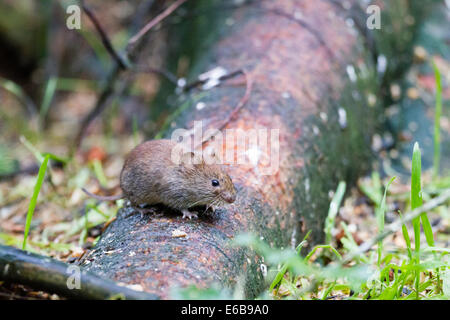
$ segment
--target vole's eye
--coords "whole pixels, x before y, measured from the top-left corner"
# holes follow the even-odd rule
[[[212,181],[212,186],[214,187],[218,187],[220,184],[218,180],[214,179]]]

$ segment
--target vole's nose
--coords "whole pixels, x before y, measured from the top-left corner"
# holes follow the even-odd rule
[[[225,193],[223,196],[223,198],[226,202],[231,203],[233,203],[234,202],[236,198],[236,194],[234,193]]]

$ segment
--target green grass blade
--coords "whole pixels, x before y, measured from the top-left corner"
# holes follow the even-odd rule
[[[325,249],[329,249],[340,259],[338,260],[342,260],[342,257],[336,249],[330,245],[316,245],[305,258],[305,261],[309,261],[309,260],[312,256],[319,248]]]
[[[405,240],[407,246],[408,256],[410,259],[411,261],[412,257],[411,242],[406,225],[404,223],[402,226],[402,233]],[[403,217],[401,213],[400,214],[400,219],[403,219]]]
[[[51,153],[46,152],[42,153],[42,157],[43,155],[44,157],[48,155],[50,159],[63,164],[65,165],[71,160],[68,158],[64,158],[53,154]]]
[[[421,185],[421,154],[418,142],[414,144],[412,163],[411,188],[411,209],[413,210],[421,206],[423,202],[422,198]],[[412,220],[414,230],[415,242],[415,251],[419,253],[420,247],[420,216]]]
[[[353,252],[358,251],[359,247],[357,243],[355,241],[352,235],[344,221],[341,221],[340,224],[341,228],[344,230],[345,236],[340,240],[342,243],[344,247],[349,253]],[[361,261],[365,263],[369,262],[368,258],[363,254],[362,253],[354,257],[356,260]]]
[[[19,85],[14,82],[10,80],[6,79],[0,77],[0,87],[2,87],[7,91],[8,91],[17,97],[27,108],[30,112],[36,112],[37,108],[31,99]]]
[[[100,160],[96,159],[94,159],[92,163],[95,174],[101,185],[101,186],[106,188],[108,184],[107,178],[106,177]]]
[[[40,164],[42,164],[45,158],[38,149],[33,146],[30,141],[27,140],[24,136],[20,136],[20,141],[34,156]]]
[[[284,264],[280,270],[275,277],[270,286],[269,290],[272,291],[275,287],[282,279],[287,270],[288,266],[287,264]]]
[[[328,296],[335,286],[336,285],[336,281],[335,281],[326,289],[321,298],[321,300],[326,300]]]
[[[334,225],[336,216],[338,212],[338,210],[340,206],[346,189],[346,185],[345,181],[340,181],[336,191],[330,204],[328,214],[325,223],[326,244],[327,243],[331,243],[331,239],[332,235],[331,236],[332,229]]]
[[[47,83],[45,90],[43,99],[40,110],[40,120],[41,126],[44,122],[44,120],[47,114],[56,91],[57,85],[57,78],[55,77],[50,77]]]
[[[362,184],[359,186],[361,190],[375,205],[376,206],[378,206],[381,201],[382,197],[381,188],[382,187],[379,173],[377,171],[373,171],[370,179],[371,183],[369,184]]]
[[[434,238],[431,225],[428,218],[426,213],[422,213],[420,217],[422,222],[422,226],[425,234],[426,240],[428,245],[432,247],[434,246]]]
[[[47,166],[50,156],[48,155],[44,157],[44,158],[39,170],[33,194],[31,198],[26,219],[26,223],[24,233],[24,237],[22,246],[22,250],[26,250],[26,243],[28,236],[32,219],[36,205],[38,196],[39,195],[42,184],[45,177]]]
[[[83,79],[75,78],[68,78],[58,77],[57,83],[56,90],[61,91],[65,91],[86,92],[90,92],[99,90],[99,86],[96,81]]]
[[[282,279],[288,268],[288,264],[284,264],[280,270],[278,272],[271,284],[269,290],[272,291],[275,287]],[[309,236],[311,232],[312,231],[308,231],[304,238],[296,248],[297,255],[298,253],[299,255],[302,248],[306,243],[306,241]]]
[[[94,32],[92,32],[87,29],[77,29],[77,30],[86,41],[92,49],[102,65],[103,69],[107,71],[110,65],[110,64],[108,51],[105,48],[100,39],[96,36]]]
[[[386,208],[385,210],[386,204],[386,198],[387,192],[389,188],[392,183],[396,178],[395,176],[390,179],[385,188],[383,196],[378,209],[375,214],[376,215],[376,219],[379,232],[381,232],[384,230],[385,214]]]
[[[421,154],[418,142],[416,142],[414,145],[412,161],[411,188],[411,209],[413,210],[421,206],[423,201],[422,199],[421,184]],[[415,257],[414,262],[417,266],[420,262],[420,254],[419,256],[420,248],[420,216],[413,219],[412,222],[414,231],[415,253]],[[416,299],[419,299],[419,292],[420,272],[416,271],[415,281],[416,295]]]
[[[62,163],[65,165],[70,161],[70,158],[65,158],[46,152],[43,153],[38,150],[32,143],[23,136],[20,137],[20,142],[31,152],[39,163],[42,164],[42,163],[44,159],[48,154],[49,158],[49,159]]]
[[[440,121],[442,109],[442,93],[441,76],[439,70],[433,61],[433,67],[435,75],[436,89],[435,115],[434,132],[434,146],[433,169],[433,178],[437,178],[439,174],[440,158]]]
[[[411,208],[414,209],[418,207],[422,206],[423,201],[422,197],[421,184],[421,155],[418,143],[416,143],[414,147],[413,156],[412,172],[411,187]],[[434,246],[434,239],[431,225],[427,216],[426,211],[417,218],[413,220],[414,231],[415,235],[415,250],[417,255],[420,250],[420,219],[422,222],[422,224],[427,243],[430,246]]]
[[[387,192],[389,187],[396,178],[396,176],[392,177],[388,183],[385,188],[384,194],[380,204],[375,214],[376,214],[376,219],[378,228],[378,232],[381,233],[384,231],[385,217],[386,198]],[[378,241],[378,266],[382,265],[381,264],[382,248],[382,241]]]

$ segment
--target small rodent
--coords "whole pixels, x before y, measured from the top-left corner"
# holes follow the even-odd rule
[[[185,163],[175,164],[171,157],[172,149],[177,143],[170,140],[160,139],[162,140],[149,140],[137,146],[128,154],[120,175],[120,186],[123,191],[122,195],[106,197],[98,196],[83,189],[88,195],[97,199],[109,201],[124,198],[128,199],[134,207],[138,208],[143,204],[149,205],[162,204],[182,212],[184,218],[198,217],[187,209],[197,206],[217,207],[226,203],[234,203],[236,196],[236,190],[230,177],[219,164],[206,164],[202,159],[199,164]]]

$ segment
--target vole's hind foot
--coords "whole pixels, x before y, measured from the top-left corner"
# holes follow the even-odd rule
[[[182,209],[183,217],[181,218],[185,219],[183,218],[187,218],[191,219],[194,218],[198,218],[197,213],[190,212],[189,210],[185,209],[183,211]]]
[[[156,212],[155,208],[151,207],[148,208],[142,207],[138,205],[132,205],[133,211],[130,212],[126,217],[130,216],[135,213],[140,213],[141,219],[143,218],[145,214],[152,214]]]
[[[142,219],[144,216],[144,214],[154,214],[156,211],[154,207],[151,207],[147,208],[138,208],[139,213],[140,211],[141,217]]]

